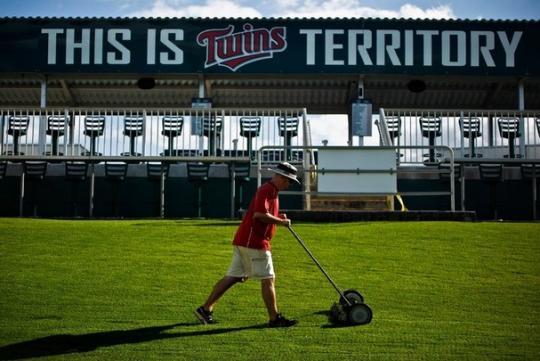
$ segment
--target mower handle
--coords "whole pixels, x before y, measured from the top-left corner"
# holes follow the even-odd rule
[[[297,240],[321,271],[326,277],[331,284],[346,303],[350,306],[352,305],[350,301],[346,298],[343,292],[337,285],[322,266],[311,252],[307,247],[304,242],[296,232],[292,229],[291,225],[287,225],[286,227],[288,228],[291,233]]]

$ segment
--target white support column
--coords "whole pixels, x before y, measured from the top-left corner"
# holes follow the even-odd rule
[[[231,178],[230,181],[230,187],[231,185],[230,193],[231,191],[230,198],[230,216],[232,220],[235,216],[236,196],[236,181],[235,183],[236,175],[235,164],[233,161],[232,163],[227,166],[231,168],[229,173]],[[236,146],[236,142],[235,142],[235,148]]]
[[[199,92],[198,94],[200,98],[201,98],[205,97],[205,82],[204,77],[205,76],[201,75],[199,77],[199,85],[198,83],[199,88]]]
[[[47,79],[45,76],[41,81],[41,89],[40,106],[42,109],[46,107],[47,99]]]
[[[523,158],[526,156],[525,151],[525,140],[526,138],[524,121],[525,121],[523,116],[520,116],[519,129],[521,135],[519,143],[519,152]],[[525,111],[525,105],[524,84],[524,80],[520,79],[518,86],[518,111]]]
[[[311,210],[311,195],[305,193],[311,191],[311,164],[314,162],[311,158],[313,149],[309,148],[303,148],[303,160],[304,178],[302,184],[304,192],[304,204],[303,206],[304,210]],[[312,147],[310,130],[309,121],[307,117],[307,109],[303,108],[302,114],[303,132],[303,136],[304,140],[303,145],[305,147]]]
[[[164,169],[164,164],[163,161],[160,165],[161,174],[160,175],[160,218],[164,219],[165,215],[165,180],[166,174],[165,176],[166,169]],[[170,165],[165,166],[169,168]]]
[[[22,174],[21,172],[20,182],[20,186],[19,203],[19,217],[23,217],[24,213],[24,208],[25,188],[25,176],[24,165],[23,167],[21,163]]]
[[[38,148],[38,155],[43,155],[46,150],[46,137],[47,121],[47,117],[45,113],[45,110],[47,106],[47,79],[45,76],[41,81],[41,87],[40,108],[41,112],[39,124],[38,145],[37,150]]]
[[[358,80],[357,98],[360,99],[364,99],[364,80],[361,76]],[[361,147],[364,146],[364,138],[363,136],[359,136],[359,144],[357,144]]]
[[[142,148],[141,152],[143,156],[146,155],[146,141],[147,133],[149,129],[151,126],[151,122],[147,122],[147,111],[145,108],[143,111],[143,125],[142,144]]]
[[[4,152],[4,119],[8,119],[7,118],[3,113],[0,113],[0,154],[3,154]]]
[[[460,176],[459,180],[460,186],[460,207],[461,211],[465,211],[465,191],[466,193],[465,186],[465,166],[462,164],[460,164]],[[465,154],[464,145],[464,132],[463,127],[460,127],[461,131],[460,130],[461,152],[461,157],[463,158]],[[474,140],[469,139],[469,153],[472,158],[472,143]],[[464,121],[464,112],[460,110],[460,117],[461,121]]]
[[[87,217],[91,218],[93,217],[94,203],[95,182],[95,164],[93,161],[90,165],[90,182],[89,203],[89,216]]]
[[[72,155],[74,154],[75,134],[75,125],[76,127],[75,118],[75,113],[74,111],[68,112],[70,111],[66,108],[63,113],[69,116],[69,124],[68,122],[69,135],[67,140],[68,144],[68,148],[67,153],[68,155]]]
[[[202,118],[204,117],[205,112],[203,109],[201,112],[201,120],[200,118],[201,124],[200,123],[201,129],[201,134],[199,137],[199,151],[201,155],[203,154],[204,150],[204,142]],[[201,73],[198,80],[199,90],[198,94],[199,98],[204,98],[205,96],[205,84],[204,77]],[[208,116],[211,123],[211,111],[208,111]],[[210,138],[209,141],[210,143]]]

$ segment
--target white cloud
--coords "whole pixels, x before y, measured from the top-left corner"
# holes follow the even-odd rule
[[[456,18],[450,5],[441,5],[425,9],[407,2],[398,9],[387,9],[362,6],[360,0],[262,0],[253,6],[243,5],[241,1],[235,0],[205,0],[199,3],[192,0],[154,0],[151,7],[130,14],[130,16],[147,17],[240,17],[248,18],[273,17],[344,17],[348,18],[355,17],[402,18],[420,18],[443,19]],[[122,2],[129,2],[129,0],[114,0]],[[264,9],[269,9],[263,14]]]
[[[419,18],[442,19],[448,19],[456,17],[452,9],[449,5],[442,5],[424,10],[414,5],[406,4],[401,7],[399,13],[401,13],[399,17],[410,18]]]
[[[398,10],[391,10],[361,6],[359,1],[343,0],[327,0],[323,1],[317,0],[304,0],[303,3],[295,7],[291,7],[287,5],[280,7],[277,14],[273,14],[274,16],[295,17],[343,17],[347,18],[358,17],[403,18],[427,18],[440,19],[455,18],[452,8],[447,5],[442,5],[426,9],[423,9],[415,5],[409,4],[402,5]],[[283,1],[277,0],[277,5],[281,5]]]
[[[131,16],[142,17],[242,17],[257,18],[262,17],[261,13],[253,7],[239,5],[230,0],[207,0],[201,5],[197,5],[193,4],[189,5],[178,1],[155,0],[151,8],[132,13]]]
[[[318,146],[322,145],[322,140],[327,140],[329,145],[347,145],[348,130],[347,115],[322,115],[308,114],[308,118],[310,119],[312,143],[313,145]]]
[[[308,114],[308,116],[310,123],[312,142],[313,146],[321,146],[324,139],[327,140],[329,146],[342,146],[347,145],[348,137],[348,120],[347,115],[341,114],[332,114],[326,115],[312,114]],[[372,136],[368,137],[364,137],[364,146],[372,146],[379,145],[379,136],[378,129],[374,123],[372,125]],[[358,145],[358,137],[355,136],[353,140],[353,144]]]
[[[300,0],[267,0],[263,2],[268,6],[272,7],[273,6],[277,6],[277,9],[288,9],[295,8],[299,6]]]

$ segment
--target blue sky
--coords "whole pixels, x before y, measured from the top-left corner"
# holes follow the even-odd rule
[[[187,0],[24,0],[0,0],[0,16],[111,16],[115,17],[128,16],[206,16],[210,17],[221,16],[239,16],[250,17],[273,16],[309,16],[340,17],[345,16],[400,17],[459,18],[480,19],[540,19],[540,0],[376,0],[261,0],[257,1],[239,0],[205,0],[201,1]]]

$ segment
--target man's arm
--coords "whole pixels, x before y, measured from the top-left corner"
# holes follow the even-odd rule
[[[276,217],[269,213],[267,213],[255,212],[253,218],[258,220],[264,223],[271,224],[279,224],[285,226],[287,226],[291,224],[291,220],[285,217],[287,216],[283,214],[279,214],[284,217],[282,218]]]

